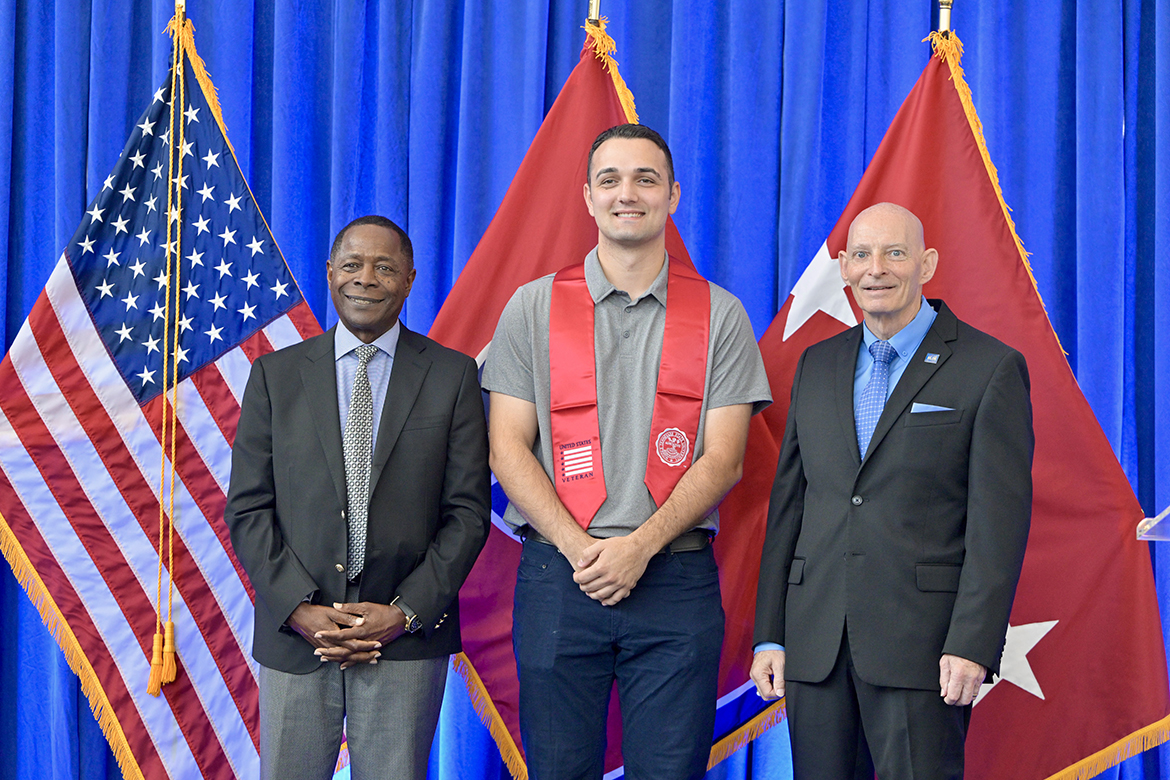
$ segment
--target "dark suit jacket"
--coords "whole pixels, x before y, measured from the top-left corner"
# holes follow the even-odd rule
[[[484,544],[490,522],[490,489],[484,408],[474,360],[402,327],[371,464],[371,492],[365,561],[359,599],[384,604],[398,597],[419,615],[423,628],[382,648],[383,658],[398,660],[435,657],[460,651],[457,593]],[[333,329],[322,335],[255,360],[241,406],[225,515],[235,551],[256,592],[253,655],[264,666],[292,673],[306,673],[321,665],[310,644],[283,624],[305,597],[315,593],[315,604],[345,601],[348,533],[344,514],[347,496],[335,374]]]
[[[806,349],[795,374],[791,405],[771,499],[766,539],[762,554],[754,640],[778,642],[786,648],[785,679],[818,683],[831,672],[845,627],[856,672],[873,685],[939,690],[939,656],[951,653],[997,671],[1027,538],[1030,518],[1033,438],[1027,368],[1022,354],[958,320],[942,301],[932,301],[938,316],[885,405],[863,464],[858,455],[853,408],[855,366],[862,335],[862,325]],[[954,411],[910,413],[914,402],[949,407]]]

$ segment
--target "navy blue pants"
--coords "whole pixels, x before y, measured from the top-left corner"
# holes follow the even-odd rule
[[[520,729],[531,780],[595,780],[602,777],[608,701],[616,679],[622,718],[622,745],[626,777],[632,780],[701,779],[706,772],[714,728],[717,679],[724,624],[717,568],[712,550],[655,555],[631,595],[611,608],[589,598],[572,579],[573,567],[554,547],[530,540],[524,544],[515,593],[513,637],[520,681]]]

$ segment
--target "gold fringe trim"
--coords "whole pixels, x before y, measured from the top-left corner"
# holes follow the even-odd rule
[[[707,767],[708,771],[774,726],[784,721],[786,717],[785,700],[783,698],[760,713],[751,720],[713,745]]]
[[[61,649],[70,668],[79,678],[80,686],[124,776],[129,780],[145,780],[142,772],[131,750],[120,723],[92,666],[67,622],[49,593],[47,588],[2,515],[0,515],[0,551],[8,562],[17,580],[26,592],[46,627]]]
[[[180,46],[189,59],[194,73],[212,113],[230,150],[235,154],[227,133],[226,127],[223,120],[221,107],[218,98],[218,93],[207,72],[204,61],[197,53],[194,42],[194,27],[190,19],[183,19],[181,30],[179,26],[179,13],[167,24],[166,33],[170,34],[176,45]]]
[[[263,214],[246,178],[227,133],[218,99],[218,93],[207,72],[203,61],[196,51],[194,41],[194,27],[190,20],[185,20],[182,33],[177,42],[190,59],[194,73],[220,129],[233,161],[240,171],[240,178],[243,182],[253,203],[257,203],[257,211],[282,259],[284,255]],[[177,17],[171,20],[165,30],[173,36]],[[290,267],[289,273],[296,283],[296,278]],[[297,282],[298,292],[301,285]]]
[[[1131,757],[1165,742],[1170,738],[1170,715],[1121,739],[1104,749],[1050,776],[1047,780],[1087,780]]]
[[[502,758],[514,780],[528,780],[528,775],[526,765],[511,735],[498,712],[477,672],[466,655],[462,652],[452,657],[453,669],[460,674],[464,680],[472,705],[480,719],[497,744]]]
[[[953,31],[946,33],[935,31],[922,40],[931,42],[934,55],[945,61],[951,71],[951,76],[980,153],[1023,265],[1033,285],[1034,290],[1047,316],[1047,310],[1029,262],[1030,253],[1026,251],[1018,234],[1008,206],[1003,197],[997,170],[990,157],[981,123],[973,103],[972,91],[965,80],[961,62],[963,47],[961,41]],[[1053,329],[1053,335],[1063,354],[1068,355],[1060,343],[1059,337]]]
[[[605,31],[608,22],[608,18],[602,17],[595,26],[587,22],[583,27],[587,32],[588,42],[592,47],[597,59],[601,60],[605,69],[611,77],[618,97],[628,122],[632,124],[638,124],[638,118],[632,93],[621,76],[618,68],[618,64],[612,55],[616,50],[616,45],[613,39]]]

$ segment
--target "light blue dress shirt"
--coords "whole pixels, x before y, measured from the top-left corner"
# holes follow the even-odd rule
[[[888,401],[911,359],[917,351],[938,314],[922,296],[919,312],[910,323],[887,341],[895,348],[896,355],[890,364],[889,382],[886,399]],[[853,397],[855,415],[861,395],[871,376],[874,360],[869,350],[869,346],[880,339],[870,331],[867,325],[862,324],[863,339],[860,345],[856,364]],[[770,642],[762,642],[754,646],[752,651],[756,653],[767,650],[785,650],[781,644]]]
[[[354,378],[359,362],[355,349],[364,343],[339,322],[335,330],[334,350],[340,429],[344,433],[352,396]],[[389,380],[401,328],[397,320],[393,326],[372,343],[378,350],[367,365],[367,374],[371,385],[374,421],[380,421],[387,394]],[[379,424],[374,424],[372,446],[376,446]]]
[[[917,351],[934,321],[937,314],[923,296],[919,310],[914,319],[888,341],[895,348],[896,355],[890,364],[886,401],[890,397],[913,356]],[[871,376],[874,360],[869,350],[870,345],[880,339],[870,331],[867,325],[863,324],[863,339],[860,345],[856,365],[853,397],[855,414],[863,391]]]

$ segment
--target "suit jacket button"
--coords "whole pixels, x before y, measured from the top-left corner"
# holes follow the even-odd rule
[[[345,566],[340,563],[336,563],[335,567],[338,572],[344,572],[345,570]]]
[[[851,499],[851,503],[855,506],[860,506],[863,502],[863,498],[859,495],[854,495]]]

